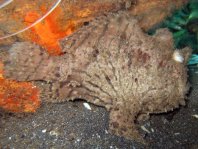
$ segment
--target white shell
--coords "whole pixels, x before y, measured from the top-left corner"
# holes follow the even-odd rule
[[[195,114],[193,115],[192,116],[198,119],[198,115],[197,114]]]
[[[84,107],[89,110],[92,110],[90,105],[87,103],[83,103]]]
[[[148,133],[152,133],[144,126],[141,126],[141,129],[146,132]]]

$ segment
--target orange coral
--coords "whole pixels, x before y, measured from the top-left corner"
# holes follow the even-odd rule
[[[71,34],[74,30],[75,29],[75,25],[74,21],[71,21],[66,24],[67,25],[62,26],[59,19],[62,12],[60,7],[58,7],[48,16],[44,19],[44,22],[41,22],[37,24],[33,27],[31,29],[34,34],[31,34],[31,40],[44,47],[49,53],[53,55],[57,55],[61,54],[61,50],[58,40],[66,36]],[[26,15],[24,20],[27,25],[29,25],[31,24],[41,17],[37,12],[28,12]],[[46,11],[45,7],[42,7],[41,10],[45,12]],[[64,27],[67,26],[66,28]]]
[[[31,84],[32,83],[22,82],[19,83],[19,82],[8,80],[3,78],[3,65],[0,61],[0,107],[8,111],[15,112],[35,112],[38,107],[40,106],[40,102],[39,97],[38,98],[39,93],[38,89]]]
[[[39,94],[39,90],[30,83],[24,82],[19,82],[10,80],[3,78],[3,65],[0,61],[0,107],[8,111],[15,112],[35,112],[36,110],[40,105]],[[75,23],[72,21],[69,22],[65,28],[61,27],[61,25],[58,20],[59,15],[61,14],[61,10],[60,8],[56,8],[54,12],[52,12],[49,16],[45,18],[44,22],[40,23],[39,23],[32,28],[31,29],[34,34],[31,34],[31,39],[35,42],[47,49],[48,52],[53,55],[60,55],[61,53],[61,48],[60,48],[58,40],[70,34],[74,31]],[[41,17],[38,13],[34,12],[28,12],[25,17],[25,22],[28,26],[29,25],[36,21],[37,19]],[[41,11],[46,11],[45,7],[42,7]]]
[[[3,65],[0,61],[0,107],[6,110],[13,112],[35,112],[38,107],[40,106],[39,93],[38,89],[35,87],[30,83],[13,81],[3,78]],[[31,30],[34,33],[30,35],[31,40],[44,47],[48,52],[49,53],[53,55],[60,55],[61,53],[61,49],[59,43],[59,39],[60,39],[73,33],[76,27],[77,22],[73,20],[71,20],[67,21],[67,24],[63,25],[61,24],[60,17],[62,11],[60,7],[58,7],[48,16],[41,22],[32,27]],[[29,25],[37,20],[42,16],[35,12],[32,11],[27,13],[24,19],[25,25]],[[86,12],[79,12],[78,15],[79,17],[83,17],[90,13],[91,12],[87,10]],[[41,11],[46,12],[46,8],[45,7],[41,7]]]

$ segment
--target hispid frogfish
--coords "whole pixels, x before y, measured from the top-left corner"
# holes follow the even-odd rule
[[[188,88],[186,64],[191,51],[188,47],[180,50],[174,49],[173,39],[171,33],[166,29],[159,29],[154,36],[150,36],[144,33],[139,26],[137,20],[132,16],[126,12],[119,12],[117,13],[112,13],[98,17],[91,21],[71,35],[61,40],[60,43],[63,53],[61,56],[51,56],[47,53],[39,46],[33,43],[27,42],[20,42],[13,44],[11,48],[6,52],[6,56],[1,57],[4,63],[4,77],[19,81],[29,81],[34,83],[40,90],[40,98],[46,102],[62,102],[72,100],[79,98],[83,99],[93,104],[105,107],[109,112],[109,129],[111,133],[131,139],[139,141],[144,141],[138,131],[138,126],[135,122],[139,118],[152,113],[161,113],[173,110],[181,105],[185,105],[185,99]],[[175,50],[182,59],[181,61],[177,61],[174,57]]]

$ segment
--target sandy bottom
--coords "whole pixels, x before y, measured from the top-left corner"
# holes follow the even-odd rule
[[[25,148],[27,149],[32,148],[41,149],[50,148],[57,149],[61,148],[66,149],[141,149],[146,148],[144,145],[109,134],[108,129],[108,112],[103,108],[90,104],[91,110],[88,109],[83,105],[84,101],[78,101],[58,104],[43,104],[41,108],[34,114],[22,115],[18,115],[7,113],[0,113],[0,148],[5,149],[21,149]],[[187,105],[167,114],[153,115],[152,114],[151,119],[140,124],[141,128],[141,133],[150,144],[146,147],[150,149],[198,149],[198,116],[198,92],[198,85],[193,85],[189,97]]]

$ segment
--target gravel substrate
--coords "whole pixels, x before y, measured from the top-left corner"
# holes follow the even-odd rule
[[[152,115],[150,120],[140,123],[142,136],[143,134],[148,143],[149,142],[147,146],[109,134],[108,129],[108,113],[104,108],[95,106],[90,103],[91,111],[84,106],[84,101],[67,102],[58,104],[43,104],[39,110],[34,114],[23,114],[18,115],[14,114],[1,112],[0,117],[0,148],[5,149],[72,149],[141,149],[145,148],[154,149],[197,149],[198,147],[198,86],[194,85],[191,90],[188,101],[187,106],[183,107],[172,112],[166,114]]]

